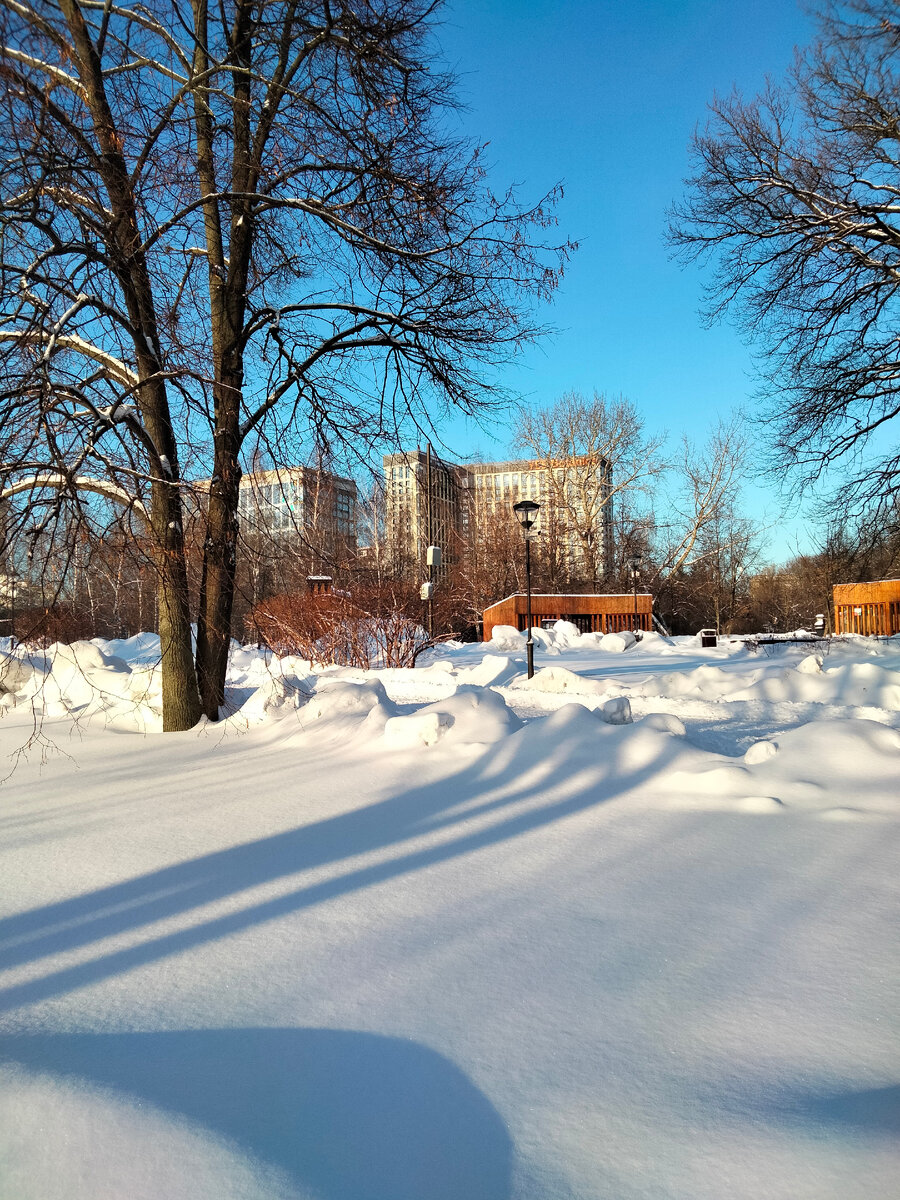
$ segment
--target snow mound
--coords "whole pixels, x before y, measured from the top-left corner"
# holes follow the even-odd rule
[[[46,650],[46,656],[55,670],[62,666],[75,666],[84,671],[110,670],[128,673],[132,669],[122,657],[107,654],[93,641],[77,641],[72,643],[54,643]]]
[[[526,635],[510,625],[497,625],[492,629],[491,643],[494,648],[503,652],[514,652],[524,650],[526,641]]]
[[[638,645],[643,652],[660,653],[664,654],[670,652],[673,648],[672,638],[665,637],[656,631],[643,631],[642,637]]]
[[[675,715],[666,713],[651,713],[646,716],[641,723],[645,729],[650,729],[680,737],[686,737],[686,728],[683,722]]]
[[[627,697],[622,696],[613,698],[605,702],[601,710],[601,716],[604,722],[611,725],[622,725],[631,724],[633,720],[630,702]]]
[[[799,672],[804,674],[817,675],[822,673],[823,669],[823,659],[821,654],[813,654],[806,657],[799,663],[795,669]]]
[[[777,743],[764,740],[752,744],[747,750],[744,755],[744,762],[749,765],[753,765],[767,761],[773,757],[778,751]]]
[[[755,681],[760,675],[760,671],[738,676],[714,665],[703,665],[690,671],[676,672],[659,676],[652,676],[633,689],[633,694],[646,697],[719,699],[729,696],[742,686],[746,686],[747,680]]]
[[[310,661],[295,655],[287,655],[278,660],[279,667],[283,675],[299,678],[303,678],[311,675],[313,671],[312,664]]]
[[[481,663],[472,668],[460,670],[457,677],[460,683],[485,687],[494,686],[502,686],[520,673],[520,665],[507,656],[493,655],[485,655]]]
[[[489,744],[501,741],[521,727],[521,722],[496,692],[462,685],[452,696],[424,707],[415,714],[394,716],[387,720],[384,730],[384,743],[391,749],[413,748],[419,745],[430,746],[443,739],[460,744]]]
[[[786,732],[778,738],[778,752],[755,764],[753,774],[756,779],[769,781],[772,786],[759,790],[774,791],[793,807],[822,811],[837,807],[834,802],[845,797],[863,798],[857,809],[861,812],[900,813],[900,790],[896,785],[900,760],[900,732],[877,722],[859,718],[815,721]]]
[[[546,629],[533,627],[531,632],[532,634],[532,641],[535,645],[540,646],[547,653],[553,655],[559,655],[560,649],[556,633],[551,629]]]
[[[550,667],[538,670],[532,678],[519,680],[516,685],[519,688],[552,693],[565,693],[569,692],[582,695],[601,694],[606,692],[606,687],[599,681],[585,678],[563,667]]]
[[[140,633],[124,639],[94,639],[94,643],[109,656],[120,658],[133,666],[138,663],[149,663],[158,662],[160,658],[160,641],[157,634],[149,633]]]
[[[776,675],[762,678],[743,688],[733,689],[728,700],[764,700],[770,702],[808,702],[841,706],[873,706],[891,709],[900,708],[900,673],[873,662],[854,662],[817,672],[805,658],[797,668],[785,670]]]
[[[620,800],[650,777],[663,776],[677,766],[687,771],[698,761],[707,761],[713,756],[692,747],[644,721],[631,724],[608,724],[601,714],[574,702],[565,704],[548,716],[534,720],[498,747],[492,759],[492,772],[503,773],[513,769],[525,780],[554,780],[554,786],[563,786],[565,780],[577,781],[577,786],[599,801]]]
[[[552,631],[554,633],[557,645],[564,646],[578,646],[583,636],[578,628],[574,623],[563,620],[559,620],[554,625]]]
[[[636,640],[633,634],[627,631],[622,631],[617,633],[609,633],[602,636],[599,642],[599,648],[607,652],[616,653],[621,653],[631,648],[636,644]]]
[[[239,709],[241,718],[252,722],[261,721],[276,714],[283,715],[287,712],[297,710],[309,701],[310,693],[299,681],[283,677],[269,677],[255,689],[249,699]]]
[[[21,690],[31,680],[35,673],[35,666],[27,659],[14,654],[8,654],[2,653],[0,657],[0,694],[8,693],[13,694]]]
[[[0,690],[3,694],[3,708],[27,701],[36,717],[89,716],[101,713],[106,721],[143,731],[157,725],[159,714],[136,703],[132,694],[132,669],[121,657],[106,654],[99,645],[89,642],[76,642],[71,644],[55,643],[42,652],[27,654],[20,651],[0,665]]]
[[[827,721],[814,721],[781,734],[777,743],[764,741],[753,744],[740,761],[703,751],[679,761],[677,770],[659,776],[658,787],[670,797],[666,802],[674,808],[764,813],[794,810],[833,820],[863,819],[874,814],[900,814],[900,795],[895,784],[900,753],[900,732],[876,722],[858,718]],[[843,796],[864,797],[863,803],[853,807],[853,818],[838,815],[846,806],[834,803]]]
[[[386,746],[391,749],[409,749],[420,745],[431,746],[441,739],[452,726],[453,720],[449,713],[442,711],[422,711],[415,714],[391,717],[386,721],[383,735]]]
[[[391,712],[393,708],[382,684],[376,681],[358,683],[340,680],[320,682],[315,692],[304,706],[303,715],[305,720],[316,721],[332,719],[338,717],[359,716],[366,717],[374,710],[380,708]]]
[[[436,673],[439,675],[456,672],[457,667],[451,658],[442,657],[444,658],[435,658],[426,665],[419,665],[418,669],[422,671]],[[419,660],[420,664],[425,657],[424,653]]]

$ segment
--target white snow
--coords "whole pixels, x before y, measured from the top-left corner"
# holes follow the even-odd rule
[[[752,646],[723,638],[715,648],[653,634],[626,645],[561,624],[535,633],[536,677],[525,679],[524,636],[508,627],[485,646],[440,646],[414,670],[349,671],[233,646],[224,721],[163,736],[157,638],[0,651],[0,1198],[7,1200],[667,1200],[870,1200],[895,1194],[900,1162],[900,1040],[898,1036],[897,853],[900,836],[900,638]]]

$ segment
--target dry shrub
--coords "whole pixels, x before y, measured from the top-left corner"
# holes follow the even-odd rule
[[[398,594],[398,588],[372,586],[354,598],[338,593],[316,595],[305,593],[287,593],[274,596],[258,604],[250,613],[246,622],[248,636],[267,645],[278,655],[295,654],[312,661],[360,668],[413,666],[418,653],[429,641],[417,617],[409,613],[416,610],[408,595]]]
[[[18,641],[27,644],[46,646],[55,643],[70,643],[95,637],[94,623],[89,613],[76,606],[62,603],[44,607],[34,607],[15,612],[15,634]]]

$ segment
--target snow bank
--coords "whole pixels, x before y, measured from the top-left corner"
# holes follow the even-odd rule
[[[424,707],[415,714],[394,716],[387,721],[384,730],[384,744],[391,749],[405,749],[419,746],[430,746],[441,740],[461,744],[488,745],[502,740],[521,727],[522,723],[497,693],[479,688],[464,685],[458,688],[452,696]]]
[[[636,640],[633,634],[627,631],[623,631],[615,633],[609,633],[602,636],[599,643],[600,649],[612,653],[621,653],[631,648],[636,644]]]
[[[584,695],[605,694],[606,688],[602,682],[585,678],[566,668],[560,667],[550,667],[536,671],[531,679],[526,678],[517,680],[515,687],[521,689],[552,693],[572,693]]]
[[[748,687],[734,689],[728,697],[733,700],[758,699],[772,701],[805,702],[843,706],[875,706],[890,709],[900,709],[900,671],[893,670],[872,662],[853,662],[834,667],[824,667],[822,661],[814,658],[803,660],[797,667],[774,676],[760,679]],[[819,669],[815,669],[814,663],[818,663]]]

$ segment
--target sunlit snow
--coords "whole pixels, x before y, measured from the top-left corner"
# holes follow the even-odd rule
[[[442,645],[411,670],[355,671],[233,646],[224,720],[181,734],[162,734],[158,642],[152,635],[27,651],[0,643],[0,899],[0,1197],[4,1200],[697,1200],[865,1200],[895,1195],[900,1171],[900,1059],[896,901],[900,834],[900,639],[790,642],[754,648],[743,641],[585,636],[565,623],[536,633],[536,678],[525,679],[524,636],[501,626],[490,645]]]

